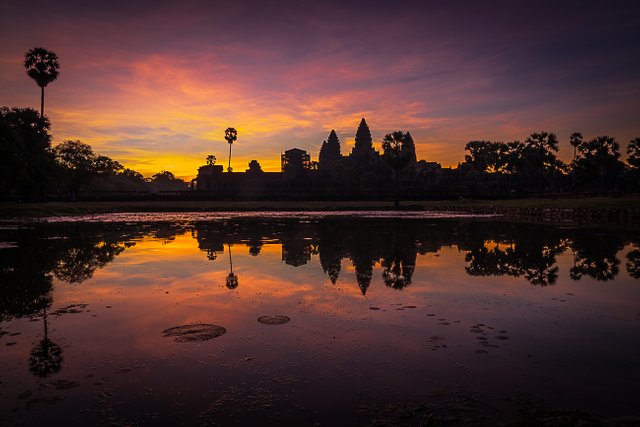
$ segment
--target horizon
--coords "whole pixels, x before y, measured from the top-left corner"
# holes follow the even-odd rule
[[[383,135],[399,129],[412,132],[418,158],[451,167],[464,160],[464,145],[471,140],[511,141],[544,130],[555,133],[560,141],[559,159],[571,159],[570,133],[579,131],[588,139],[602,134],[616,137],[624,156],[629,139],[640,136],[640,49],[636,35],[640,27],[640,6],[631,2],[612,5],[511,5],[502,2],[446,6],[416,2],[321,2],[292,0],[275,5],[246,1],[231,5],[191,1],[186,3],[157,2],[152,9],[141,3],[114,2],[108,5],[87,5],[79,1],[7,3],[0,27],[0,106],[38,108],[40,90],[26,74],[23,65],[25,51],[39,45],[59,54],[61,76],[45,89],[45,113],[52,122],[53,145],[75,138],[147,177],[164,169],[183,179],[192,179],[211,153],[224,165],[228,149],[223,130],[231,126],[238,130],[238,140],[233,145],[232,167],[241,173],[251,159],[257,159],[265,171],[280,171],[280,153],[295,146],[307,151],[314,160],[331,129],[337,130],[343,155],[350,153],[360,118],[366,117],[377,151]]]

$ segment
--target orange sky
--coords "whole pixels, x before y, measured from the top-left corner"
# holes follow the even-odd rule
[[[250,159],[258,159],[265,170],[280,170],[279,153],[295,146],[308,150],[314,159],[331,129],[337,129],[344,153],[349,153],[360,117],[367,117],[377,149],[385,133],[400,129],[413,133],[419,158],[452,166],[463,159],[465,142],[475,139],[504,140],[523,139],[534,130],[556,131],[561,141],[560,157],[570,158],[569,133],[580,131],[588,137],[604,134],[616,136],[624,148],[630,139],[640,135],[640,89],[638,44],[629,35],[638,33],[639,19],[622,5],[604,10],[586,7],[577,13],[569,8],[499,8],[490,3],[463,8],[410,1],[393,6],[387,3],[279,2],[277,6],[245,1],[212,5],[206,2],[160,2],[152,8],[120,1],[92,8],[77,1],[7,4],[0,21],[0,105],[39,108],[39,90],[26,75],[22,66],[24,52],[35,45],[54,50],[60,57],[61,75],[46,91],[46,113],[51,118],[55,144],[67,139],[80,139],[95,149],[148,176],[166,168],[182,178],[192,178],[208,153],[226,165],[229,148],[223,138],[226,126],[238,129],[238,141],[233,147],[232,167],[244,172]]]

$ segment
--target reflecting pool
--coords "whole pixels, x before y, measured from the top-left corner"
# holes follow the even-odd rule
[[[637,367],[640,345],[640,233],[636,229],[567,227],[503,222],[498,219],[328,216],[224,217],[207,219],[182,217],[168,221],[119,215],[116,221],[7,224],[0,226],[0,424],[27,425],[46,422],[52,425],[198,425],[263,423],[364,425],[440,423],[446,425],[577,422],[639,422],[640,371]]]

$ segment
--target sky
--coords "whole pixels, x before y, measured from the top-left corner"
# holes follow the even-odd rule
[[[603,135],[615,136],[624,150],[630,139],[640,136],[640,1],[584,1],[520,2],[290,0],[232,1],[76,1],[0,0],[0,106],[39,108],[39,89],[23,68],[24,53],[37,45],[58,53],[61,65],[59,78],[45,89],[45,113],[52,120],[53,145],[75,138],[147,176],[166,169],[185,179],[193,178],[209,153],[226,167],[229,147],[223,137],[226,127],[236,127],[239,139],[233,144],[232,168],[244,172],[250,159],[257,159],[266,171],[280,170],[280,153],[295,146],[307,150],[314,160],[331,129],[336,129],[344,155],[350,152],[361,117],[368,121],[377,150],[384,135],[396,130],[410,131],[415,140],[418,158],[451,166],[463,160],[465,143],[471,140],[513,141],[525,139],[532,132],[546,130],[557,134],[561,142],[560,157],[569,161],[573,152],[567,140],[572,132],[579,131],[587,138]]]

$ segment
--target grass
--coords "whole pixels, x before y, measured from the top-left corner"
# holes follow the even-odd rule
[[[116,212],[160,212],[197,211],[201,212],[252,211],[294,211],[299,210],[310,211],[333,210],[393,210],[393,201],[121,201],[123,202],[107,201],[105,202],[72,202],[24,203],[4,202],[0,204],[0,218],[30,218],[94,214]],[[625,196],[621,197],[558,198],[535,198],[504,200],[468,200],[446,201],[405,201],[401,203],[404,208],[417,210],[474,209],[493,206],[499,208],[517,207],[522,208],[617,209],[640,209],[640,197]]]

